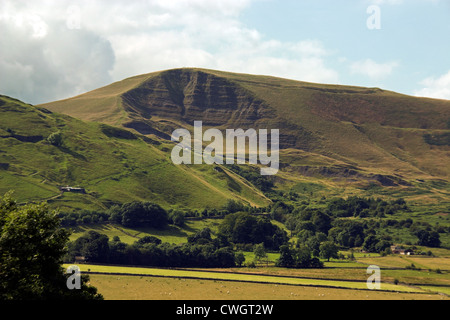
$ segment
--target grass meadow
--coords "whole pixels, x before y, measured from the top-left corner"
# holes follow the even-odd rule
[[[254,283],[234,281],[204,280],[177,278],[112,275],[102,275],[92,274],[90,283],[98,288],[107,300],[215,300],[342,300],[448,300],[448,297],[431,293],[411,293],[383,292],[364,290],[341,289],[309,286],[298,286],[263,283]]]
[[[368,290],[363,276],[363,272],[359,272],[360,279],[346,280],[334,280],[304,277],[308,275],[317,277],[317,270],[294,270],[288,276],[288,269],[260,268],[249,270],[243,269],[225,270],[193,270],[141,268],[116,266],[80,265],[81,272],[90,272],[90,284],[98,288],[107,300],[254,300],[318,300],[322,299],[335,300],[424,300],[431,299],[435,300],[450,299],[446,296],[438,293],[448,293],[448,287],[425,285],[418,286],[398,285],[382,281],[381,290]],[[344,277],[352,271],[337,268],[328,271],[328,277],[333,278],[337,273]]]

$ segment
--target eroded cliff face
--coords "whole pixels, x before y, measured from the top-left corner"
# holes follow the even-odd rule
[[[132,120],[123,125],[144,134],[155,134],[166,139],[171,132],[181,126],[192,126],[195,121],[202,121],[204,127],[213,127],[221,129],[285,129],[280,131],[280,148],[288,148],[301,146],[307,149],[312,137],[301,127],[288,122],[277,114],[274,108],[264,101],[255,97],[252,92],[230,80],[208,73],[183,69],[177,69],[164,72],[122,95],[123,105]],[[309,142],[300,141],[306,134]]]
[[[276,116],[275,111],[262,101],[256,98],[248,91],[226,79],[199,71],[171,70],[149,80],[138,87],[126,93],[122,96],[126,110],[132,115],[146,119],[150,119],[154,117],[173,120],[192,124],[195,120],[202,120],[205,126],[226,127],[227,124],[239,125],[243,127],[252,127],[259,119]]]

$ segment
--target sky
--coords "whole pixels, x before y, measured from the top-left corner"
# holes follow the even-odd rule
[[[382,88],[410,95],[450,100],[450,0],[196,0],[0,0],[0,93],[34,104],[43,103],[68,98],[133,76],[162,70],[185,67],[196,67],[226,71],[274,76],[310,82]]]

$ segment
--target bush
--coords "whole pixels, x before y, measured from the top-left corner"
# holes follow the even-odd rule
[[[54,146],[59,147],[61,147],[63,143],[63,137],[61,132],[58,132],[50,134],[48,138],[47,137],[47,142],[48,142]]]
[[[185,213],[181,211],[178,210],[174,210],[169,213],[169,221],[173,224],[180,227],[184,225],[185,221]]]

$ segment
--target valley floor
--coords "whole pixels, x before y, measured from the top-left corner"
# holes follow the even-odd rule
[[[413,293],[383,292],[364,290],[328,288],[324,287],[285,285],[262,283],[254,283],[234,281],[203,280],[176,278],[130,276],[97,274],[91,276],[91,284],[99,289],[107,300],[183,300],[189,301],[196,300],[302,300],[445,300],[450,300],[447,296],[431,293]]]
[[[450,277],[446,271],[439,274],[431,274],[427,271],[403,269],[383,269],[381,290],[369,290],[366,283],[367,275],[365,268],[352,266],[330,267],[323,269],[300,269],[292,270],[288,269],[267,267],[251,269],[243,268],[224,269],[220,270],[164,269],[95,265],[80,265],[81,271],[89,274],[92,283],[107,300],[321,300],[431,300],[448,300],[450,292]],[[402,276],[407,280],[415,285],[408,285],[402,282],[396,285],[391,282],[392,278]]]

